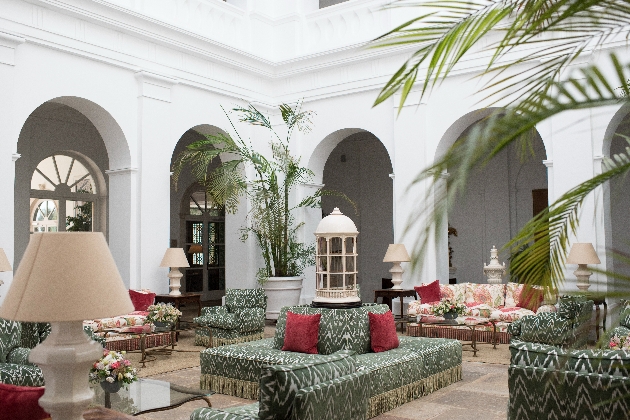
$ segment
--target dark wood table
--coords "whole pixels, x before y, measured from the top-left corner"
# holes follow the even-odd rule
[[[383,301],[387,303],[392,311],[392,307],[391,300],[395,298],[399,298],[401,307],[400,308],[400,315],[395,317],[396,323],[401,323],[401,331],[405,330],[404,329],[404,323],[408,321],[406,321],[404,316],[403,297],[414,297],[417,301],[417,295],[414,289],[378,289],[374,291],[374,303],[377,303],[379,297],[383,299]]]
[[[607,310],[607,303],[604,297],[592,297],[593,302],[596,309],[596,317],[595,324],[596,338],[599,342],[600,334],[600,329],[603,329],[604,332],[606,332]],[[603,314],[603,321],[601,326],[600,324],[600,305],[603,305],[604,309]]]
[[[182,293],[181,295],[159,294],[155,296],[155,303],[172,303],[175,308],[180,309],[180,304],[193,303],[197,304],[198,310],[197,316],[201,316],[201,293],[194,293]],[[179,318],[176,325],[176,329],[180,331],[180,321]],[[179,334],[177,332],[177,339]],[[192,319],[190,322],[192,323]]]

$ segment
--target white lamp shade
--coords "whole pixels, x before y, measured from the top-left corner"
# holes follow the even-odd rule
[[[121,315],[133,311],[133,306],[102,232],[61,232],[59,233],[36,233],[32,234],[28,245],[0,310],[0,318],[31,322],[54,322],[79,321]]]
[[[12,271],[12,268],[9,262],[3,249],[1,247],[0,250],[0,272]]]
[[[600,264],[601,262],[592,244],[590,243],[574,243],[570,251],[566,261],[567,264]]]
[[[410,262],[410,257],[404,245],[405,244],[390,244],[384,257],[383,262]]]
[[[168,248],[161,262],[160,267],[189,267],[189,264],[185,254],[183,248]]]

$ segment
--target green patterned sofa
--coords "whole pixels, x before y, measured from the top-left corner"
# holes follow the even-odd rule
[[[508,372],[509,399],[508,420],[533,420],[545,418],[576,420],[588,419],[601,420],[629,418],[630,408],[630,352],[621,350],[611,350],[599,349],[592,350],[576,349],[576,347],[584,347],[587,331],[583,331],[582,337],[575,337],[576,331],[584,330],[578,326],[570,329],[567,321],[559,319],[552,325],[545,314],[546,323],[525,318],[521,320],[518,338],[523,338],[529,341],[514,339],[510,345],[511,363]],[[578,316],[580,324],[590,326],[590,317],[592,310],[592,301],[577,302],[581,312]],[[630,307],[625,317],[621,319],[622,324],[617,331],[630,331],[627,326],[630,321]],[[569,316],[572,312],[565,307],[559,312]]]
[[[265,318],[267,299],[264,289],[258,288],[254,289],[226,289],[225,306],[203,307],[201,316],[194,318],[194,322],[207,328],[197,329],[195,333],[195,345],[202,345],[208,347],[214,347],[263,339],[264,334]]]
[[[43,386],[44,382],[43,375],[40,369],[35,365],[28,361],[29,351],[46,338],[50,331],[50,325],[45,323],[24,323],[6,320],[0,318],[0,382],[7,384],[22,386]]]
[[[458,340],[437,338],[400,337],[400,347],[381,353],[371,353],[368,312],[385,313],[390,309],[385,304],[363,304],[362,308],[348,309],[335,309],[315,308],[305,305],[282,308],[278,319],[275,338],[267,339],[203,350],[200,355],[201,363],[201,377],[200,386],[204,389],[211,389],[219,393],[257,400],[264,395],[260,389],[261,373],[266,365],[312,364],[343,350],[355,351],[356,372],[367,371],[367,418],[374,417],[412,400],[455,382],[461,380],[462,347]],[[284,341],[287,310],[300,314],[310,314],[321,313],[318,348],[319,354],[305,354],[280,350]],[[246,417],[191,417],[195,419],[238,419],[253,418],[251,408]],[[315,379],[312,385],[319,383]]]

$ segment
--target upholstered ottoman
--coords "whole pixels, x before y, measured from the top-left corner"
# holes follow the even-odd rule
[[[398,348],[378,353],[370,352],[370,332],[367,312],[384,313],[389,310],[388,305],[368,304],[360,308],[348,309],[329,309],[306,306],[284,307],[279,315],[275,338],[207,349],[201,352],[201,387],[220,393],[251,399],[259,399],[259,380],[264,366],[306,363],[316,363],[330,357],[339,350],[352,350],[356,352],[357,371],[367,369],[368,397],[368,419],[461,379],[462,347],[457,340],[407,337],[399,337],[400,343]],[[321,313],[318,347],[319,354],[306,354],[280,350],[284,341],[286,314],[289,310],[294,313],[303,314]]]

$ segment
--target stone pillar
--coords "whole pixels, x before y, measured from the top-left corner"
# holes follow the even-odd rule
[[[23,38],[0,31],[0,92],[3,92],[0,96],[0,198],[0,213],[4,222],[0,224],[0,246],[5,252],[10,263],[15,271],[17,265],[15,259],[14,222],[14,204],[15,162],[20,156],[17,152],[17,143],[21,127],[15,126],[16,119],[12,117],[15,104],[15,76],[17,71],[16,64],[16,51],[19,45],[25,42]],[[0,291],[0,304],[11,284],[12,272],[2,272],[0,276],[0,280],[5,282]]]

